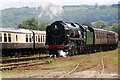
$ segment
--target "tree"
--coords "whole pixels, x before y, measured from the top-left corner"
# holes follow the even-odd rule
[[[117,23],[114,23],[112,29],[114,31],[118,33],[118,37],[120,41],[120,22]]]
[[[94,22],[91,24],[95,27],[100,28],[104,29],[103,28],[107,27],[107,23],[104,21],[96,21],[98,22]]]
[[[18,27],[21,28],[35,30],[45,30],[47,25],[46,23],[40,22],[42,23],[38,22],[38,20],[34,17],[29,19],[28,19],[19,24]]]
[[[41,31],[46,30],[46,28],[48,24],[43,22],[42,21],[39,25],[39,30],[43,30]]]
[[[86,25],[87,26],[92,27],[92,24],[89,22],[86,22],[82,23],[82,25]]]
[[[19,24],[18,27],[21,28],[28,29],[37,30],[39,26],[37,18],[36,20],[34,16],[33,18],[28,19]]]

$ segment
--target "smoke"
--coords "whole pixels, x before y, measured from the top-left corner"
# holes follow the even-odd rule
[[[63,7],[61,6],[56,5],[51,3],[50,3],[46,5],[42,5],[41,7],[41,11],[39,15],[40,20],[41,19],[45,19],[43,20],[47,19],[46,20],[50,19],[51,20],[55,20],[59,19],[59,21],[62,17]]]
[[[58,50],[58,54],[59,52],[60,56],[65,57],[67,56],[68,52],[64,52],[63,50]]]

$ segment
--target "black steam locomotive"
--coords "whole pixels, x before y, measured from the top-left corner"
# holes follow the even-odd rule
[[[69,55],[73,55],[77,54],[93,52],[101,51],[112,50],[117,48],[118,38],[118,34],[112,31],[105,30],[97,28],[93,28],[88,26],[82,25],[80,25],[76,23],[66,22],[60,21],[56,21],[54,22],[46,28],[46,42],[45,44],[47,47],[50,55],[51,54],[59,56],[60,52],[59,54],[60,50],[61,50]]]

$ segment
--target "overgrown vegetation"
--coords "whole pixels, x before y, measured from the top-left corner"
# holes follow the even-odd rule
[[[35,17],[28,19],[19,24],[18,27],[21,28],[35,30],[45,30],[47,26],[47,23],[39,22],[38,21]]]
[[[120,21],[118,22],[113,24],[112,30],[118,33],[118,37],[120,41]]]
[[[120,40],[118,43],[118,48],[120,48]]]

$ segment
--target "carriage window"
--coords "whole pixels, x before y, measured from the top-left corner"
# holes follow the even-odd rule
[[[43,43],[44,41],[44,35],[43,37]]]
[[[33,42],[34,38],[32,35],[32,40]]]
[[[2,34],[0,32],[0,42],[2,42]]]
[[[8,34],[8,42],[11,42],[11,34]]]
[[[46,40],[46,35],[44,35],[44,43]]]
[[[36,43],[37,41],[37,35],[36,37]]]
[[[30,34],[29,37],[29,41],[32,42],[32,38]]]
[[[40,42],[40,36],[38,34],[38,42]]]
[[[26,35],[26,42],[28,42],[28,35]]]
[[[18,41],[18,36],[16,34],[16,41]]]
[[[41,36],[41,43],[42,41],[42,34]]]
[[[7,42],[7,36],[5,32],[4,35],[4,42]]]
[[[95,35],[96,33],[96,40],[98,37],[98,35],[96,31]]]

